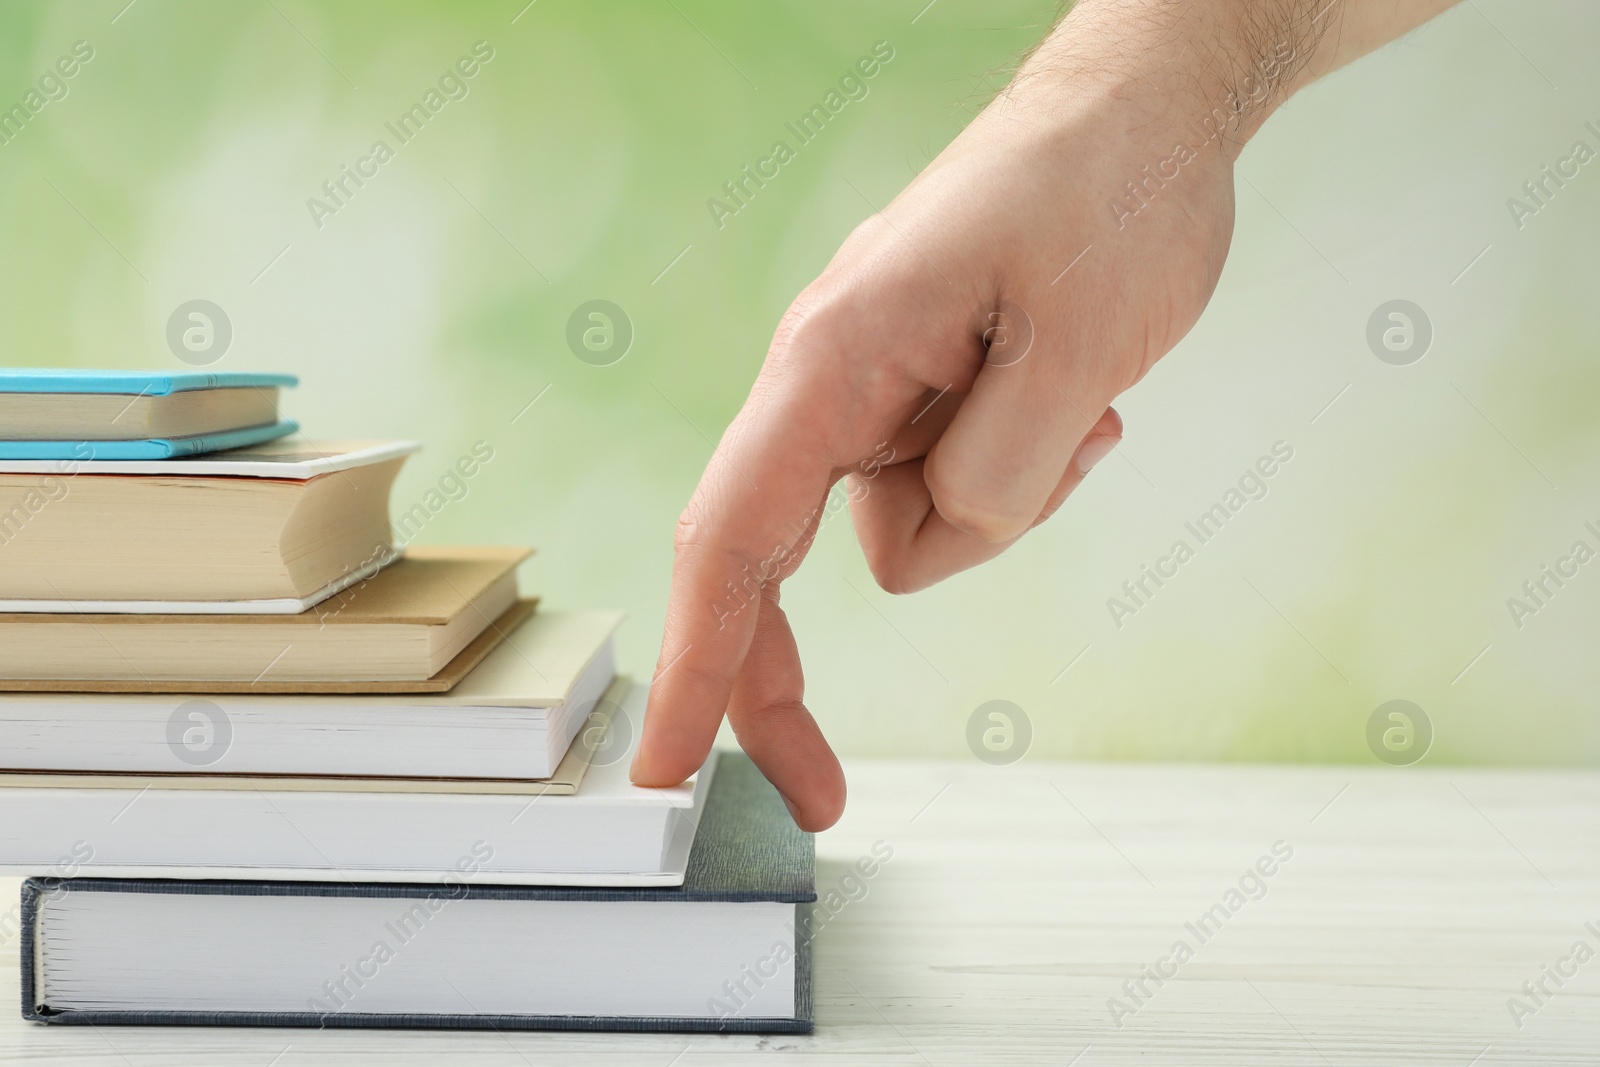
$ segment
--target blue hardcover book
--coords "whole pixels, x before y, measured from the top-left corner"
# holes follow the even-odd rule
[[[281,420],[275,423],[225,432],[187,437],[132,440],[18,441],[0,441],[0,460],[58,460],[72,462],[95,460],[165,460],[249,447],[289,435],[300,428],[294,420]]]
[[[743,754],[722,753],[716,768],[682,886],[665,889],[479,886],[473,878],[505,827],[485,827],[484,839],[464,845],[458,873],[434,884],[400,884],[30,878],[22,889],[22,1012],[27,1019],[54,1024],[446,1028],[744,1032],[810,1032],[813,1020],[808,912],[815,897],[813,837],[795,828],[777,793]]]
[[[137,460],[168,459],[260,444],[296,431],[297,425],[278,416],[278,391],[298,382],[292,375],[244,373],[183,373],[48,369],[0,369],[0,460]]]
[[[135,371],[57,368],[0,368],[0,392],[60,394],[109,394],[161,396],[182,392],[222,388],[291,387],[299,382],[295,376],[286,374],[237,372],[185,372]]]

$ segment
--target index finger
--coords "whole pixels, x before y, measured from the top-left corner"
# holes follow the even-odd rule
[[[801,378],[772,374],[770,365],[718,446],[678,526],[665,635],[631,778],[640,785],[662,786],[679,783],[698,769],[708,754],[755,633],[762,585],[791,573],[814,535],[825,496],[833,481],[844,411],[838,395],[813,373]]]

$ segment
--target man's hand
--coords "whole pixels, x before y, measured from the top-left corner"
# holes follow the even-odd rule
[[[679,783],[703,763],[725,713],[745,750],[780,791],[801,828],[824,829],[842,813],[846,790],[841,767],[804,704],[800,658],[778,591],[806,555],[830,489],[841,477],[853,479],[852,515],[875,578],[890,593],[912,592],[992,557],[1051,514],[1121,438],[1122,424],[1110,405],[1193,327],[1218,281],[1233,229],[1233,163],[1248,136],[1299,84],[1414,26],[1452,0],[1082,0],[1022,67],[1012,84],[882,212],[863,223],[784,316],[747,402],[725,434],[679,524],[666,633],[632,778],[644,786]]]

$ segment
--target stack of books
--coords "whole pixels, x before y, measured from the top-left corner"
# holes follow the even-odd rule
[[[681,787],[642,790],[626,778],[647,693],[614,670],[614,612],[545,612],[519,593],[516,572],[527,548],[397,546],[389,518],[390,489],[414,442],[308,442],[276,409],[288,376],[0,371],[0,870],[24,876],[19,925],[25,1017],[48,1023],[809,1031],[812,1019],[806,914],[815,896],[812,838],[794,827],[777,794],[744,757],[723,753]]]

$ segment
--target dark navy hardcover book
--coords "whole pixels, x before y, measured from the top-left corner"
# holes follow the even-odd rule
[[[741,1032],[810,1032],[813,1022],[810,945],[802,931],[815,895],[814,838],[795,827],[775,789],[743,754],[721,753],[680,888],[530,887],[453,883],[448,900],[531,902],[738,904],[761,903],[794,909],[787,925],[792,940],[781,962],[792,962],[793,1014],[746,1012],[769,969],[779,969],[767,956],[732,971],[704,1012],[678,1015],[582,1014],[460,1011],[461,1000],[427,1011],[361,1011],[360,997],[332,992],[320,1011],[314,997],[304,1010],[129,1009],[115,1006],[116,996],[100,995],[92,1006],[54,1006],[46,1001],[52,954],[70,958],[40,927],[55,903],[75,893],[141,894],[191,897],[392,898],[422,916],[420,902],[439,899],[442,885],[332,882],[203,881],[84,878],[29,878],[22,886],[22,1013],[29,1020],[59,1024],[122,1025],[191,1025]],[[674,960],[640,954],[617,974],[618,983],[636,977],[639,969],[658,968],[652,979],[670,986],[676,979]],[[217,957],[215,931],[196,923],[192,957],[201,968]],[[540,960],[539,947],[506,942],[504,961],[557,966],[558,960]],[[87,929],[110,930],[113,939],[131,924],[105,919]],[[568,952],[570,965],[583,969],[582,947]],[[285,926],[280,937],[292,945],[295,930]],[[583,980],[604,983],[608,975],[588,973]],[[641,915],[690,914],[645,909]],[[268,910],[290,918],[293,906]],[[437,936],[428,951],[440,950]]]

